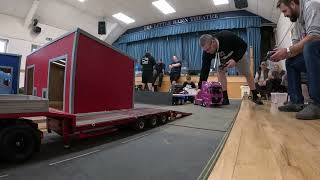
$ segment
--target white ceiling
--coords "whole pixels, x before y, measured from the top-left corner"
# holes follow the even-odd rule
[[[169,15],[164,15],[152,5],[152,0],[87,0],[83,3],[81,3],[77,0],[40,0],[40,3],[35,13],[35,17],[38,17],[41,23],[56,27],[65,30],[70,30],[79,27],[89,31],[97,31],[97,21],[101,20],[104,18],[109,22],[114,23],[119,22],[112,18],[112,15],[119,12],[122,12],[136,20],[134,24],[127,25],[120,23],[118,24],[124,29],[128,29],[148,24],[177,18],[204,14],[238,10],[235,9],[233,0],[231,0],[229,5],[214,6],[213,1],[211,0],[166,0],[176,9],[176,13]],[[261,16],[275,23],[277,23],[280,14],[279,10],[275,7],[277,0],[248,0],[249,7],[244,10],[246,10]],[[34,0],[0,0],[0,13],[9,15],[24,19],[27,15],[31,7]]]

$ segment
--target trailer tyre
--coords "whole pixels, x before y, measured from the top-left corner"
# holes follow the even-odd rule
[[[39,146],[41,142],[41,138],[39,134],[36,130],[31,127],[27,125],[17,125],[15,126],[7,127],[2,130],[0,134],[0,143],[1,155],[0,153],[1,158],[7,161],[16,162],[27,160],[29,158],[37,151]]]
[[[158,122],[157,123],[157,118],[158,117],[155,116],[151,117],[148,121],[148,125],[151,129],[152,128],[156,127]]]
[[[142,119],[138,119],[134,124],[134,126],[133,126],[135,130],[140,131],[144,130],[146,125],[144,120]]]
[[[160,119],[158,120],[160,124],[165,124],[167,122],[168,118],[166,115],[162,115],[158,118]]]
[[[197,101],[195,100],[193,100],[193,104],[196,105],[197,105]]]

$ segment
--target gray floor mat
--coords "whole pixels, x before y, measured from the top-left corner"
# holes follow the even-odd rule
[[[166,125],[131,136],[95,146],[82,145],[87,147],[73,153],[60,154],[50,159],[33,162],[17,168],[13,168],[5,172],[0,172],[0,175],[5,174],[10,175],[5,179],[12,179],[16,180],[29,179],[37,180],[38,179],[55,180],[59,179],[74,180],[90,179],[101,180],[111,179],[112,180],[152,180],[181,180],[192,180],[197,179],[206,166],[210,158],[214,156],[218,147],[221,143],[236,115],[240,106],[240,101],[232,101],[231,105],[218,108],[206,108],[190,104],[181,106],[153,106],[141,104],[136,104],[135,107],[154,107],[194,113],[193,115],[174,121]],[[98,152],[74,159],[72,157],[98,150]],[[48,165],[53,162],[57,162],[71,158],[71,160],[51,166]],[[51,137],[51,141],[62,140]],[[46,144],[47,148],[51,145]],[[86,142],[90,142],[89,138]]]

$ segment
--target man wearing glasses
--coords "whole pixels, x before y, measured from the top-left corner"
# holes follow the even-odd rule
[[[233,33],[229,31],[222,31],[213,35],[205,34],[200,37],[200,45],[203,51],[202,62],[202,66],[200,78],[198,85],[200,90],[203,81],[207,81],[210,69],[212,58],[219,64],[218,73],[218,81],[222,84],[223,94],[223,105],[230,105],[227,91],[227,85],[226,70],[229,68],[238,67],[240,74],[244,75],[251,90],[252,96],[252,101],[259,105],[263,105],[263,103],[257,95],[258,93],[255,86],[253,74],[250,73],[250,63],[248,59],[244,58],[247,48],[246,42],[239,37]]]

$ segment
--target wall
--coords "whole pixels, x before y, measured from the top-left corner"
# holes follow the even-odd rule
[[[288,19],[290,18],[283,17],[285,16],[281,13],[279,20],[277,24],[276,32],[276,43],[277,47],[286,48],[292,45],[291,40],[291,30],[293,26],[292,24],[294,24]],[[285,61],[281,61],[282,65],[282,66],[285,70]]]
[[[126,56],[123,55],[114,50],[99,43],[83,34],[80,34],[77,50],[77,59],[74,93],[74,109],[73,113],[84,113],[106,111],[126,109],[129,109],[133,107],[134,62]]]
[[[20,82],[20,87],[24,87],[25,62],[26,56],[31,53],[31,48],[32,44],[38,45],[42,45],[50,41],[45,40],[48,37],[54,39],[58,37],[67,32],[67,31],[53,27],[43,24],[38,24],[42,28],[42,32],[38,35],[32,34],[29,28],[24,26],[24,19],[22,19],[11,16],[0,14],[0,22],[1,26],[0,31],[0,38],[8,40],[7,53],[20,54],[22,55],[21,65]]]

